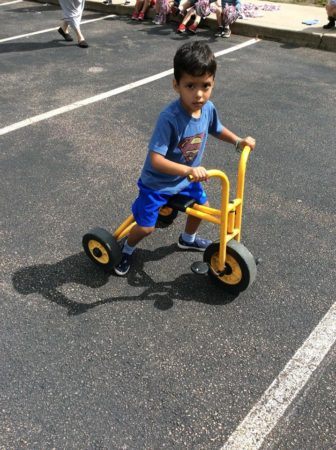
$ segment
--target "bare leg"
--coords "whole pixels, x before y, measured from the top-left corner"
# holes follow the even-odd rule
[[[329,4],[327,5],[326,6],[326,10],[329,17],[336,18],[336,6]]]
[[[201,20],[201,16],[200,16],[196,14],[195,20],[194,21],[194,25],[197,26],[198,26]]]
[[[143,5],[141,11],[142,12],[145,14],[149,8],[150,4],[150,0],[144,0]]]
[[[191,5],[190,1],[186,0],[188,1],[182,2],[181,2],[178,8],[182,13],[184,13],[189,9]]]
[[[202,220],[196,217],[189,215],[188,216],[185,227],[185,233],[192,235],[192,234],[196,233],[199,226]],[[205,206],[209,206],[209,202],[207,202],[203,205]]]
[[[190,8],[187,13],[184,17],[181,23],[186,26],[187,22],[188,23],[192,16],[196,16],[195,10],[194,8]]]
[[[66,23],[63,19],[61,27],[64,32],[65,33],[69,33],[69,25],[70,24]]]
[[[142,227],[136,224],[131,230],[127,240],[128,245],[132,247],[136,246],[142,239],[148,236],[154,231],[155,227]]]
[[[216,2],[216,11],[215,9],[216,16],[218,27],[222,27],[223,26],[222,13],[222,9],[219,5],[218,7]]]
[[[143,6],[143,0],[136,0],[136,2],[134,12],[139,13]]]
[[[75,31],[77,37],[78,43],[79,43],[85,40],[85,39],[79,28],[77,28],[73,31]]]

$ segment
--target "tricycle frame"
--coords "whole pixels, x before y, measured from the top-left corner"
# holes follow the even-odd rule
[[[230,185],[229,180],[226,174],[220,170],[214,169],[207,171],[209,178],[219,178],[221,185],[221,199],[220,210],[210,207],[197,204],[186,208],[185,213],[203,220],[219,225],[219,250],[218,269],[219,275],[224,272],[225,268],[226,252],[227,243],[234,238],[239,243],[241,239],[242,219],[242,212],[244,196],[246,166],[249,154],[251,150],[249,146],[245,146],[241,154],[238,168],[236,194],[236,198],[230,201]],[[135,224],[134,216],[130,215],[116,230],[113,235],[116,240],[119,241],[128,235]]]

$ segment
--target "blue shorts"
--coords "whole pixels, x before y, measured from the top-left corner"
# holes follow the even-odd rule
[[[160,208],[165,205],[173,194],[163,194],[147,187],[139,180],[138,182],[139,194],[132,206],[132,212],[136,222],[139,226],[146,227],[154,227],[158,218]],[[196,203],[201,204],[205,204],[207,201],[207,196],[200,182],[191,182],[186,188],[179,192],[179,194],[185,195],[191,198],[195,199]]]

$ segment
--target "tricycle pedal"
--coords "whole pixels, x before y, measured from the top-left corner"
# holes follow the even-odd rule
[[[208,273],[209,269],[209,264],[205,262],[199,261],[197,261],[191,264],[191,268],[192,272],[198,275],[204,275]]]

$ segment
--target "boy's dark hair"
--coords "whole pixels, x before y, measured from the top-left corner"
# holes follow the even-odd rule
[[[217,65],[214,55],[208,45],[199,41],[192,41],[194,42],[189,42],[181,46],[177,51],[174,58],[174,78],[178,84],[184,72],[193,76],[202,76],[205,74],[209,74],[215,76]]]

